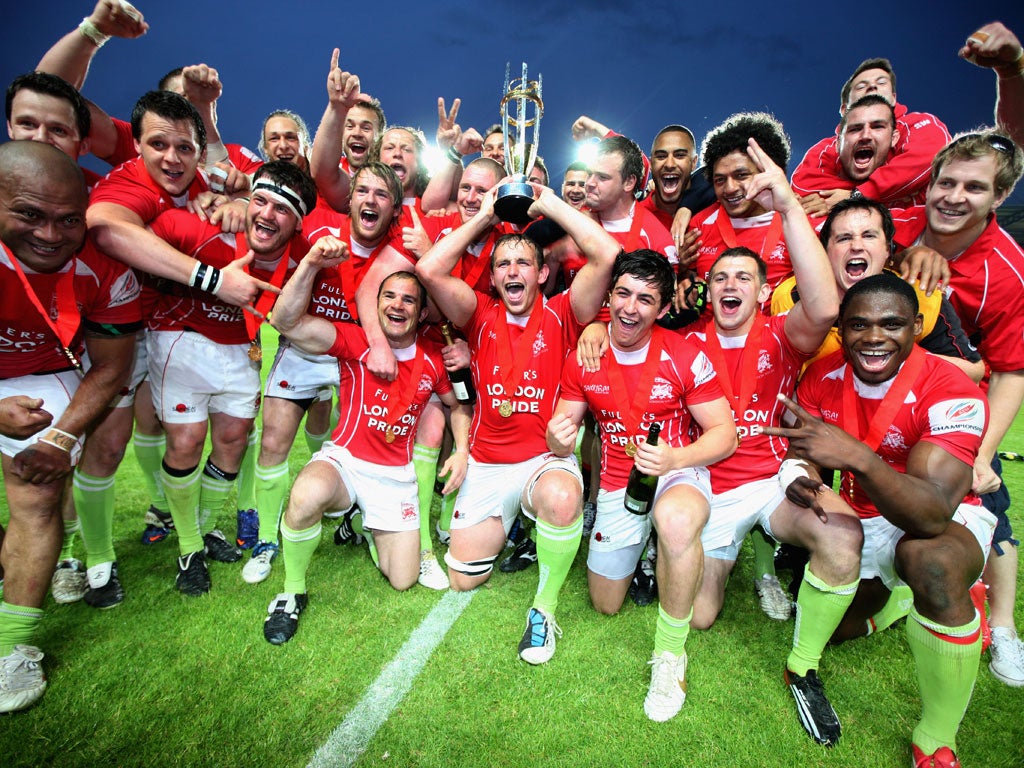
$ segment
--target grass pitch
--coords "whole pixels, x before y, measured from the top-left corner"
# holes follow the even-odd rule
[[[539,668],[520,662],[515,650],[536,584],[536,568],[510,575],[498,572],[470,601],[355,766],[542,766],[552,768],[583,766],[796,766],[902,768],[908,764],[909,736],[919,710],[915,672],[901,624],[885,633],[827,650],[820,671],[844,727],[841,743],[826,751],[804,735],[781,675],[794,624],[768,620],[757,607],[748,549],[742,550],[721,617],[711,631],[690,633],[687,699],[682,713],[664,725],[648,721],[643,712],[657,607],[636,608],[629,601],[614,618],[595,614],[587,600],[584,545],[562,594],[557,618],[564,631],[553,661]],[[375,569],[365,549],[333,546],[329,522],[309,572],[310,603],[295,639],[280,648],[265,643],[261,627],[267,605],[281,587],[284,569],[279,559],[269,580],[253,587],[240,580],[241,564],[210,563],[213,591],[202,598],[187,598],[174,591],[176,537],[149,547],[139,542],[146,501],[131,452],[118,474],[115,539],[126,600],[109,612],[47,600],[45,619],[35,641],[45,652],[49,689],[37,707],[0,719],[0,766],[27,766],[306,766],[442,596],[418,586],[403,594],[394,592]],[[991,677],[986,653],[959,737],[959,758],[967,768],[1019,768],[1024,765],[1024,688],[1012,690]],[[1004,478],[1018,502],[1010,517],[1023,533],[1024,464],[1008,462]],[[1003,447],[1024,453],[1024,418],[1018,418]],[[293,476],[309,456],[301,437],[291,456]],[[224,513],[219,522],[229,534],[234,532],[233,513]],[[1018,623],[1024,622],[1022,588],[1018,596]],[[349,764],[354,755],[339,754],[337,764]]]

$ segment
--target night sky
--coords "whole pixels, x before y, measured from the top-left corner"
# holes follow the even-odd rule
[[[98,53],[83,93],[113,114],[127,119],[134,100],[174,66],[203,62],[218,68],[226,88],[219,105],[219,127],[226,140],[255,148],[262,119],[271,109],[287,107],[303,115],[314,132],[326,103],[325,83],[332,47],[341,48],[341,66],[359,75],[364,89],[381,100],[390,123],[420,126],[432,141],[437,124],[436,97],[463,98],[459,124],[483,129],[497,120],[506,62],[528,62],[531,75],[543,73],[545,113],[540,132],[540,150],[557,178],[576,151],[569,130],[574,118],[585,113],[632,137],[647,151],[657,130],[669,123],[687,124],[698,138],[735,111],[767,110],[782,120],[793,142],[792,169],[809,146],[836,128],[840,86],[860,60],[883,55],[894,61],[898,99],[913,111],[934,112],[955,132],[992,122],[995,76],[958,59],[955,54],[965,37],[984,22],[999,19],[1024,36],[1023,4],[1006,2],[802,3],[735,2],[700,5],[660,1],[625,4],[592,0],[580,3],[557,2],[411,3],[291,2],[201,3],[195,0],[146,4],[138,3],[152,29],[136,41],[113,40]],[[48,47],[93,9],[89,3],[49,2],[6,4],[0,69],[4,83],[33,67]],[[1020,189],[1013,201],[1024,202]]]

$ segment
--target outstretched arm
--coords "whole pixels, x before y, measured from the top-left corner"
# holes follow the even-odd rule
[[[751,180],[746,198],[756,200],[764,209],[777,211],[782,218],[783,233],[797,281],[801,288],[801,299],[790,312],[785,322],[785,333],[797,349],[809,353],[817,350],[838,314],[839,300],[835,279],[825,252],[785,174],[759,146],[752,137],[748,143],[747,153],[761,172]]]
[[[481,202],[481,208],[477,215],[432,246],[416,264],[416,274],[426,287],[438,308],[457,327],[463,327],[476,309],[477,299],[473,289],[461,279],[451,274],[468,247],[479,240],[485,232],[500,221],[494,212],[494,200],[496,192],[495,188],[486,193]]]
[[[593,320],[604,303],[610,282],[612,268],[621,248],[618,242],[592,217],[577,210],[557,196],[552,189],[538,184],[532,184],[536,198],[527,213],[534,218],[542,216],[561,226],[574,241],[587,260],[574,280],[570,292],[573,311],[579,323],[585,324]]]
[[[929,538],[941,534],[948,525],[956,508],[971,488],[971,468],[934,443],[921,441],[912,448],[907,461],[906,473],[897,472],[866,445],[836,426],[828,424],[813,416],[792,400],[781,395],[779,399],[799,421],[799,426],[789,428],[764,426],[764,434],[784,437],[789,440],[789,456],[810,461],[816,465],[851,472],[881,514],[892,523],[915,538]]]
[[[48,50],[36,66],[36,70],[57,75],[79,89],[84,85],[92,59],[101,47],[112,37],[131,39],[145,34],[149,27],[138,10],[131,5],[117,0],[99,0],[92,13],[77,27],[65,35]]]
[[[971,35],[959,52],[960,57],[978,66],[993,69],[997,75],[995,115],[997,124],[1004,126],[1018,145],[1024,145],[1024,48],[1013,32],[1000,22],[994,22],[983,26]]]
[[[271,325],[302,351],[312,354],[323,354],[333,345],[336,333],[332,323],[325,319],[308,314],[307,310],[310,300],[314,281],[321,270],[336,266],[350,257],[348,246],[343,241],[328,235],[318,240],[308,252],[284,287],[274,306],[270,319]]]
[[[328,104],[315,136],[310,157],[310,173],[317,183],[318,191],[333,209],[344,212],[348,210],[349,202],[350,178],[338,164],[344,149],[343,136],[348,110],[360,100],[360,85],[358,76],[342,70],[339,64],[340,51],[336,47],[333,51],[327,82]]]

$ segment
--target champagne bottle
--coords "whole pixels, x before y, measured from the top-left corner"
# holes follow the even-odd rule
[[[476,393],[472,381],[472,376],[469,367],[447,372],[458,402],[464,404],[476,404]],[[439,325],[447,346],[454,343],[450,322],[446,320]]]
[[[624,498],[624,507],[628,512],[638,515],[645,515],[649,514],[653,501],[659,478],[657,476],[647,475],[637,468],[635,464],[631,470]],[[659,423],[655,422],[650,425],[647,440],[648,444],[657,445],[661,427]]]

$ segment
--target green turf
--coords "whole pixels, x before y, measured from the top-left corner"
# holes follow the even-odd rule
[[[756,607],[749,550],[742,551],[721,617],[712,630],[689,635],[688,699],[682,713],[669,723],[653,724],[642,714],[657,608],[626,605],[618,617],[599,616],[589,607],[582,549],[562,595],[557,618],[565,632],[553,661],[537,669],[517,660],[516,648],[536,582],[536,569],[510,575],[499,573],[476,595],[357,764],[361,766],[779,766],[904,768],[908,762],[908,738],[918,713],[917,683],[902,627],[827,651],[820,670],[845,729],[840,744],[829,751],[812,744],[800,727],[780,674],[792,637],[792,624],[769,621]],[[239,564],[211,564],[212,593],[202,598],[185,598],[174,590],[176,538],[148,547],[139,542],[145,505],[138,470],[130,453],[118,476],[115,540],[127,600],[109,612],[46,600],[46,617],[35,642],[44,650],[50,687],[39,705],[0,720],[0,766],[304,766],[441,597],[420,587],[396,594],[374,568],[365,549],[334,547],[329,523],[308,575],[311,603],[294,640],[279,648],[262,640],[262,617],[284,579],[280,559],[267,582],[254,586],[242,583]],[[959,757],[966,768],[1019,768],[1024,765],[1024,689],[1009,689],[990,676],[986,654],[959,738]],[[1007,463],[1005,479],[1018,500],[1024,499],[1024,463]],[[1024,453],[1024,416],[1009,433],[1004,447]],[[292,453],[293,473],[309,455],[301,438]],[[1018,530],[1024,531],[1020,502],[1011,514]],[[229,535],[234,531],[233,515],[225,513],[220,521]]]

